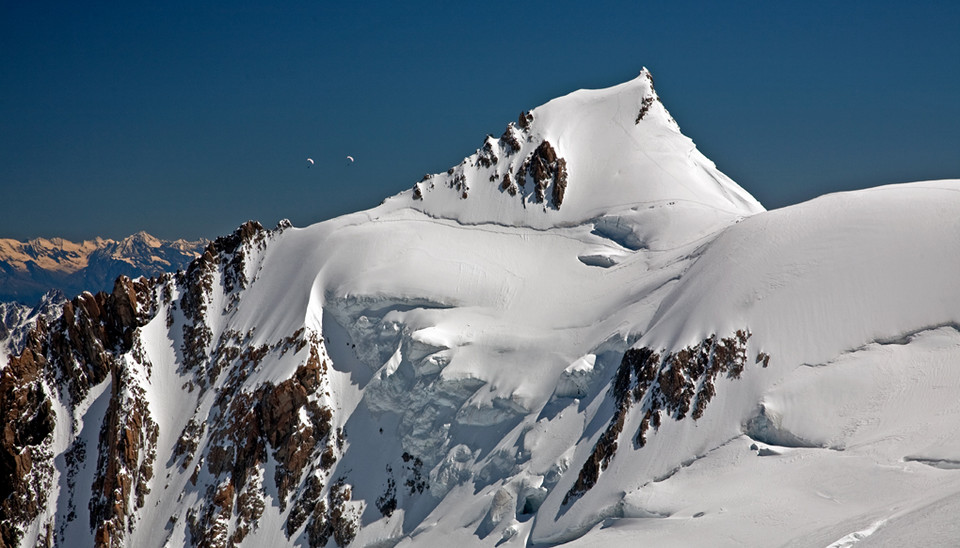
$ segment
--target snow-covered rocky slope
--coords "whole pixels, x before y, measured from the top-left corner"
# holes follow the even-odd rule
[[[61,315],[63,306],[67,299],[63,293],[56,289],[52,289],[42,296],[39,303],[32,308],[17,302],[0,302],[0,368],[6,366],[9,356],[19,354],[23,349],[29,334],[41,317],[46,322],[54,321]]]
[[[770,213],[700,154],[664,109],[645,70],[636,80],[609,89],[575,92],[534,109],[448,172],[427,177],[377,208],[298,229],[283,221],[272,231],[251,222],[213,243],[185,271],[150,279],[118,278],[112,293],[84,294],[70,302],[56,321],[38,321],[23,352],[0,371],[0,411],[6,429],[0,443],[0,539],[6,545],[223,546],[446,546],[607,545],[816,546],[951,538],[952,512],[960,501],[959,370],[960,352],[960,180],[919,183],[834,195]]]

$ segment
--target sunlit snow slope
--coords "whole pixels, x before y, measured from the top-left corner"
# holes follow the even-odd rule
[[[12,480],[0,533],[25,545],[476,546],[578,545],[585,546],[814,546],[939,541],[950,536],[953,510],[960,506],[960,404],[960,285],[960,180],[919,183],[834,195],[770,213],[699,153],[662,106],[646,70],[635,80],[609,89],[576,92],[534,109],[447,173],[429,176],[379,207],[299,229],[283,222],[270,232],[251,222],[213,244],[186,272],[151,280],[120,280],[110,296],[81,295],[3,371],[0,406],[8,423],[23,429],[16,450],[31,457],[26,475]],[[15,402],[36,401],[26,412]]]
[[[420,199],[413,207],[432,216],[458,220],[463,223],[493,223],[540,228],[581,224],[614,211],[668,204],[698,211],[683,221],[690,223],[703,214],[702,224],[714,222],[717,215],[745,215],[764,210],[759,203],[708,160],[681,131],[659,100],[650,73],[644,69],[636,79],[604,90],[580,90],[522,114],[516,123],[510,123],[500,138],[488,136],[481,148],[446,173],[426,176],[408,193],[399,195],[405,200],[412,193]],[[666,232],[671,228],[660,221],[651,224]],[[692,227],[684,226],[679,232],[688,232]]]
[[[910,538],[913,545],[940,545],[955,529],[942,516],[955,505],[960,479],[953,471],[960,459],[960,408],[956,398],[960,385],[960,293],[955,274],[960,268],[960,181],[936,181],[825,196],[803,204],[754,216],[719,234],[662,302],[636,346],[671,351],[741,328],[751,332],[746,370],[739,380],[725,379],[717,383],[717,394],[699,420],[668,421],[638,449],[627,441],[593,488],[568,509],[561,506],[561,494],[575,479],[567,475],[539,510],[532,540],[570,539],[571,527],[595,523],[598,508],[607,508],[608,521],[586,537],[590,542],[612,543],[643,539],[656,546],[691,546],[708,534],[712,545],[746,545],[845,546],[862,537]],[[643,412],[630,411],[623,433],[636,433]],[[766,367],[752,359],[761,352],[770,358]]]

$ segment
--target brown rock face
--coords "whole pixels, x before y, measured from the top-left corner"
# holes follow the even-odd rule
[[[515,133],[515,129],[511,123],[500,138],[500,141],[504,143],[508,146],[511,153],[515,153],[521,149],[521,144]]]
[[[111,396],[107,412],[101,429],[99,444],[100,449],[93,489],[94,496],[90,502],[90,526],[95,532],[96,546],[110,546],[122,540],[127,532],[132,532],[135,523],[128,519],[133,510],[143,507],[145,495],[149,493],[148,483],[152,477],[159,429],[150,414],[143,389],[137,385],[126,370],[117,368],[112,375]]]
[[[702,416],[709,402],[716,393],[715,380],[722,372],[728,379],[739,379],[747,361],[746,346],[751,333],[739,329],[733,336],[721,338],[713,335],[696,344],[664,356],[648,348],[630,349],[624,355],[615,377],[612,393],[616,403],[616,411],[581,470],[576,481],[564,498],[564,504],[580,496],[595,485],[600,475],[616,454],[619,439],[629,410],[635,402],[645,409],[644,417],[634,439],[635,448],[645,447],[648,429],[652,426],[655,430],[659,427],[662,413],[677,420],[683,420],[694,404],[692,417],[695,421]],[[755,363],[767,363],[770,357],[760,352]]]
[[[344,546],[353,540],[359,524],[358,503],[351,503],[351,486],[329,476],[345,449],[343,428],[334,428],[334,412],[329,403],[331,384],[323,339],[303,328],[271,344],[254,344],[253,329],[244,334],[229,330],[213,335],[214,315],[229,314],[243,296],[243,289],[255,281],[259,247],[265,246],[266,234],[257,222],[242,225],[233,235],[216,241],[184,272],[152,280],[117,278],[112,293],[84,294],[65,305],[60,317],[48,324],[41,318],[28,338],[24,351],[0,371],[0,419],[0,547],[70,545],[65,531],[76,531],[77,507],[89,508],[89,532],[96,547],[129,544],[152,490],[180,489],[195,496],[186,512],[171,515],[166,534],[185,525],[189,545],[225,547],[239,544],[257,527],[269,498],[263,483],[276,482],[275,504],[284,509],[293,504],[286,528],[290,534],[305,534],[313,547],[331,540]],[[182,330],[182,346],[170,350],[182,360],[178,369],[184,394],[194,394],[196,405],[191,419],[178,414],[181,431],[172,455],[157,456],[159,428],[148,402],[145,382],[156,382],[148,350],[141,341],[141,329],[159,313],[166,314],[164,323],[174,341]],[[286,380],[252,383],[251,376],[258,372],[267,356],[277,361],[293,349],[301,361]],[[64,513],[47,523],[37,523],[57,488]],[[110,382],[93,415],[85,415],[93,387]],[[78,436],[80,414],[88,427],[100,428],[96,444]],[[222,308],[213,311],[213,288],[222,285],[226,297]],[[64,447],[53,439],[55,426],[76,437]],[[64,459],[59,484],[53,484],[54,458]],[[82,470],[93,471],[92,485],[77,486]],[[90,489],[90,500],[78,500],[77,493]],[[23,537],[26,530],[41,532],[34,538]]]
[[[196,543],[201,546],[227,546],[226,528],[231,520],[237,519],[231,542],[237,542],[255,527],[263,511],[264,489],[259,482],[269,453],[277,464],[274,474],[281,509],[285,509],[293,492],[300,491],[292,499],[298,510],[292,513],[286,529],[293,532],[309,519],[301,501],[323,485],[318,478],[325,475],[337,458],[339,448],[331,434],[333,411],[318,402],[329,367],[321,356],[322,340],[315,336],[305,337],[301,331],[271,346],[242,348],[245,338],[235,334],[221,339],[211,357],[212,369],[227,371],[228,379],[219,398],[214,416],[204,421],[211,424],[208,452],[196,465],[198,471],[202,466],[217,480],[221,490],[229,486],[233,497],[230,506],[214,502],[208,497],[199,510],[191,513],[189,526]],[[276,385],[265,383],[253,392],[234,390],[248,374],[256,370],[261,359],[268,352],[284,353],[290,348],[301,349],[309,345],[309,356],[290,378]],[[182,466],[188,468],[200,429],[201,419],[187,425],[177,445],[186,456]],[[238,508],[236,518],[223,508]],[[310,480],[298,490],[305,473]],[[223,501],[222,490],[217,500]]]
[[[114,356],[132,350],[135,330],[144,325],[155,315],[156,309],[153,304],[152,289],[155,282],[139,280],[133,281],[125,277],[121,277],[116,280],[113,293],[83,294],[64,305],[63,314],[51,331],[46,351],[56,358],[58,372],[66,382],[72,400],[77,403],[84,398],[90,388],[106,379],[114,364]]]
[[[207,351],[211,344],[213,335],[205,321],[207,310],[207,299],[212,290],[215,277],[222,266],[222,278],[225,290],[230,296],[230,307],[235,306],[239,298],[237,290],[247,287],[246,264],[247,250],[244,244],[261,248],[265,246],[266,231],[257,221],[248,221],[242,225],[231,235],[218,238],[210,244],[201,256],[190,264],[185,272],[177,272],[177,282],[183,291],[180,304],[187,321],[183,325],[183,350],[185,366],[192,370],[200,368],[207,360]],[[208,380],[205,375],[198,379],[202,389]]]
[[[153,282],[119,277],[112,293],[83,294],[65,305],[61,317],[48,327],[44,321],[38,321],[21,355],[11,358],[9,365],[0,372],[0,416],[4,420],[3,435],[0,441],[0,503],[3,511],[0,520],[0,537],[6,545],[18,545],[24,526],[36,518],[45,503],[52,479],[53,457],[49,447],[56,420],[48,387],[57,385],[67,392],[67,402],[80,402],[91,387],[103,381],[117,366],[115,356],[131,350],[135,343],[135,331],[149,320],[156,311],[151,304]],[[128,429],[116,442],[124,457],[129,456],[129,447],[143,445]],[[132,420],[139,421],[138,427],[144,427],[143,417],[134,414]],[[117,484],[122,490],[130,487]]]
[[[567,184],[567,171],[566,162],[563,158],[559,158],[554,148],[548,141],[544,140],[524,162],[516,175],[517,181],[521,186],[525,186],[528,173],[534,182],[534,193],[535,201],[541,203],[545,200],[547,187],[552,181],[553,187],[551,195],[554,207],[559,209],[562,204]]]
[[[634,123],[638,124],[642,121],[655,102],[659,104],[660,100],[654,89],[654,84],[652,76],[649,72],[645,72],[646,77],[650,84],[651,90],[650,94],[645,96],[641,99],[641,103],[637,118]]]
[[[9,364],[0,374],[0,418],[3,422],[2,438],[0,438],[0,544],[7,546],[17,546],[21,536],[20,526],[35,518],[46,501],[45,485],[36,465],[49,465],[50,453],[43,448],[44,443],[53,432],[55,424],[55,418],[50,401],[41,382],[40,376],[46,361],[28,348],[17,358],[12,359]]]
[[[498,186],[499,190],[515,198],[529,182],[533,183],[532,201],[559,210],[563,203],[568,182],[568,168],[566,159],[559,156],[556,150],[549,141],[541,140],[535,149],[524,158],[517,170],[513,172],[517,153],[523,149],[523,142],[534,143],[539,139],[531,125],[535,117],[529,112],[522,112],[516,123],[511,122],[498,140],[489,135],[474,157],[466,159],[459,165],[449,169],[443,181],[444,185],[457,193],[461,199],[467,199],[470,194],[470,185],[477,182],[476,170],[487,170],[479,176]],[[412,189],[412,199],[416,201],[424,200],[424,195],[435,188],[433,182],[426,184],[433,176],[425,176]],[[525,208],[528,202],[527,195],[521,195],[521,202]],[[503,170],[494,166],[502,163],[509,164]]]
[[[534,118],[531,112],[525,111],[519,115],[518,120],[518,126],[523,130],[529,129],[530,125],[533,121]]]

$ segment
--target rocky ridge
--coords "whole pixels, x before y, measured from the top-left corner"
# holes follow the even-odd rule
[[[521,112],[516,123],[510,123],[498,140],[489,135],[483,145],[476,153],[442,175],[427,174],[411,189],[414,200],[424,200],[424,193],[432,191],[438,184],[457,193],[460,199],[468,199],[471,183],[486,176],[488,183],[499,183],[498,189],[511,197],[516,197],[526,209],[528,201],[533,204],[542,204],[544,208],[560,209],[568,181],[568,174],[565,159],[559,156],[549,141],[531,132],[534,115],[529,112]],[[525,147],[520,143],[535,143],[536,147],[525,155],[521,154]]]
[[[290,225],[281,224],[273,233],[252,222],[244,224],[234,234],[213,241],[185,272],[141,279],[118,278],[111,293],[85,293],[62,305],[62,313],[52,321],[40,315],[23,348],[0,373],[0,410],[7,426],[0,447],[2,518],[0,526],[1,545],[60,545],[80,513],[86,513],[95,546],[118,545],[133,534],[146,497],[157,485],[159,426],[146,387],[154,376],[154,365],[141,344],[140,329],[160,315],[167,329],[182,331],[184,389],[195,394],[198,407],[178,436],[172,455],[160,454],[160,459],[174,458],[192,490],[202,494],[196,505],[180,512],[195,546],[224,546],[237,544],[258,524],[267,491],[277,489],[281,506],[296,503],[286,526],[290,535],[306,524],[314,545],[323,545],[331,536],[345,545],[355,533],[355,515],[348,507],[350,485],[330,480],[327,472],[343,450],[344,434],[332,424],[322,337],[300,330],[270,345],[250,343],[252,333],[221,332],[213,345],[210,313],[226,313],[257,274],[252,263],[264,251],[267,238]],[[244,384],[269,356],[282,357],[289,352],[305,357],[291,377],[275,385],[268,381],[249,391]],[[108,383],[106,408],[95,444],[82,439],[78,429],[93,390]],[[45,506],[58,481],[66,483],[67,515],[52,515]],[[90,502],[77,500],[77,478],[94,471]],[[226,309],[213,312],[214,284],[224,292]],[[264,486],[267,464],[276,462],[274,486]],[[61,448],[54,431],[64,432],[71,443]],[[58,474],[53,459],[64,454],[65,468]],[[88,512],[79,512],[80,505],[89,505]]]
[[[0,368],[6,365],[7,357],[21,353],[24,347],[27,337],[38,319],[42,317],[48,324],[61,315],[63,306],[68,301],[61,291],[53,289],[44,294],[39,303],[32,308],[17,302],[0,302]]]

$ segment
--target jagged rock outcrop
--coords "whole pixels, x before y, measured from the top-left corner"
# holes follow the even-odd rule
[[[516,175],[516,179],[521,187],[525,186],[528,175],[532,180],[534,184],[535,201],[539,203],[544,201],[548,184],[553,183],[552,197],[554,207],[559,209],[562,203],[564,194],[567,184],[567,177],[566,160],[558,157],[556,152],[550,143],[544,140],[522,164]]]
[[[53,435],[58,419],[55,407],[69,410],[83,403],[93,387],[110,380],[109,398],[95,453],[89,455],[79,440],[66,452],[69,477],[96,463],[88,521],[96,545],[117,545],[136,528],[135,512],[142,507],[154,476],[159,428],[142,381],[151,377],[152,365],[140,343],[139,330],[165,309],[167,329],[182,323],[184,367],[194,372],[190,385],[205,390],[225,372],[229,380],[216,396],[214,428],[206,433],[207,416],[191,419],[176,444],[175,458],[181,456],[184,470],[193,462],[193,480],[202,466],[220,482],[200,510],[190,513],[198,545],[224,545],[215,525],[235,514],[239,517],[229,542],[239,542],[262,515],[264,495],[262,481],[268,450],[278,464],[275,479],[284,507],[307,467],[318,475],[329,469],[343,445],[343,431],[333,432],[331,410],[319,401],[327,366],[322,354],[322,340],[301,330],[273,345],[252,345],[237,333],[221,333],[219,345],[210,349],[209,307],[216,282],[225,291],[227,311],[237,303],[241,291],[257,277],[248,271],[248,255],[263,252],[267,233],[259,223],[247,222],[232,234],[209,244],[204,253],[183,272],[154,279],[118,277],[111,293],[85,293],[62,305],[62,313],[50,323],[40,315],[20,351],[0,373],[0,413],[6,426],[0,444],[0,499],[3,505],[0,538],[5,546],[54,542],[53,523],[46,525],[44,539],[22,539],[25,528],[41,515],[53,482]],[[299,352],[309,346],[308,357],[292,377],[276,385],[265,383],[253,394],[238,389],[247,375],[257,370],[267,353]],[[194,463],[200,441],[206,436],[215,443]],[[346,524],[333,527],[342,541],[349,537]],[[183,320],[174,321],[178,301]],[[60,532],[71,518],[61,516]],[[290,226],[281,222],[278,231]],[[305,412],[307,424],[299,419]]]
[[[68,405],[82,401],[91,387],[101,382],[113,371],[117,371],[117,356],[132,350],[136,339],[135,329],[143,325],[154,313],[150,298],[153,281],[143,279],[135,281],[122,277],[116,280],[113,293],[84,294],[65,304],[61,316],[50,325],[41,317],[30,334],[21,354],[10,359],[9,365],[0,372],[0,414],[4,417],[8,434],[0,442],[0,475],[7,479],[0,492],[0,499],[5,507],[4,518],[0,523],[5,541],[10,545],[18,543],[23,527],[38,516],[52,480],[52,436],[56,421],[51,398],[59,399]],[[117,423],[112,430],[113,437],[107,432],[108,447],[117,442],[121,426]],[[132,417],[119,415],[119,409],[114,415],[115,422]],[[114,456],[106,457],[105,462],[116,462]],[[137,416],[138,425],[150,429]],[[108,470],[103,477],[117,477]]]
[[[8,356],[18,355],[23,351],[28,337],[38,319],[42,318],[49,324],[57,319],[62,313],[63,306],[68,301],[61,291],[54,289],[43,295],[39,304],[31,308],[25,305],[15,302],[0,303],[0,359],[5,363]]]
[[[501,192],[513,197],[520,195],[519,199],[525,208],[528,197],[523,191],[530,182],[529,200],[558,210],[562,205],[568,182],[567,160],[559,156],[553,145],[543,137],[533,133],[534,114],[522,111],[516,123],[511,122],[498,140],[489,134],[475,154],[443,174],[426,176],[413,186],[412,195],[413,200],[423,201],[426,193],[435,188],[438,182],[457,193],[460,199],[468,198],[471,184],[493,184]],[[525,156],[519,154],[524,150],[524,143],[536,144],[532,149],[528,148]]]
[[[685,419],[693,404],[692,420],[696,420],[702,417],[710,401],[716,393],[715,380],[722,372],[728,379],[739,379],[747,363],[746,346],[751,333],[738,329],[733,336],[720,338],[713,335],[694,345],[664,355],[646,347],[629,349],[624,355],[618,368],[611,389],[611,395],[615,402],[615,411],[606,429],[595,445],[592,453],[582,467],[576,481],[564,498],[564,505],[589,490],[617,453],[618,445],[628,412],[634,404],[640,404],[644,417],[634,437],[635,447],[642,448],[646,443],[648,428],[659,429],[662,414],[677,421]],[[759,352],[754,363],[767,367],[769,363],[769,355]]]
[[[648,71],[644,71],[641,76],[649,82],[649,92],[643,95],[638,113],[634,124],[640,124],[655,103],[662,105],[662,103],[655,89],[652,74]],[[673,125],[677,125],[676,124],[672,117],[668,117],[668,122]]]
[[[0,373],[0,418],[3,422],[3,434],[0,440],[0,509],[2,513],[0,520],[0,542],[4,546],[18,546],[21,540],[22,526],[37,517],[48,497],[52,454],[49,447],[56,420],[48,393],[42,378],[46,361],[42,355],[36,355],[31,347],[16,357]],[[36,339],[41,338],[47,329],[42,319],[34,331]]]
[[[233,234],[213,241],[185,271],[150,279],[118,277],[111,293],[85,293],[62,305],[62,313],[49,323],[40,315],[18,355],[0,371],[0,414],[6,422],[0,445],[0,501],[3,509],[0,531],[2,546],[61,544],[79,516],[84,514],[95,546],[127,545],[136,538],[139,513],[154,490],[170,488],[171,474],[168,468],[162,487],[155,474],[172,463],[187,482],[185,490],[202,494],[185,512],[170,516],[170,524],[181,523],[188,544],[200,546],[234,546],[257,528],[272,490],[280,495],[272,502],[284,509],[295,506],[287,525],[288,534],[305,534],[311,546],[324,545],[329,537],[344,546],[356,535],[358,515],[349,484],[329,476],[345,448],[345,432],[335,426],[330,400],[329,362],[320,335],[301,329],[269,344],[254,343],[254,334],[218,329],[216,318],[237,308],[244,292],[255,281],[270,232],[253,221],[241,225]],[[163,330],[179,334],[183,389],[197,401],[197,408],[173,441],[171,454],[158,454],[162,436],[156,415],[160,404],[149,392],[156,368],[141,340],[142,329],[156,319]],[[78,419],[90,403],[93,388],[106,385],[105,408],[94,442],[77,437]],[[304,357],[289,377],[278,382],[251,382],[266,360],[280,361],[288,354]],[[63,454],[66,492],[62,492],[69,515],[50,515],[45,508],[56,481],[54,458]],[[76,500],[77,477],[91,473],[90,501]],[[69,445],[60,448],[53,434],[59,428]],[[282,221],[274,233],[279,234],[291,225]]]
[[[128,368],[118,367],[113,370],[109,404],[100,433],[96,473],[93,486],[93,496],[89,504],[90,527],[94,532],[94,541],[97,546],[110,546],[121,542],[127,534],[133,532],[136,522],[132,516],[133,511],[144,507],[144,498],[150,491],[148,484],[153,477],[154,465],[157,455],[156,445],[159,433],[159,429],[150,412],[144,388],[138,385],[136,374]]]

